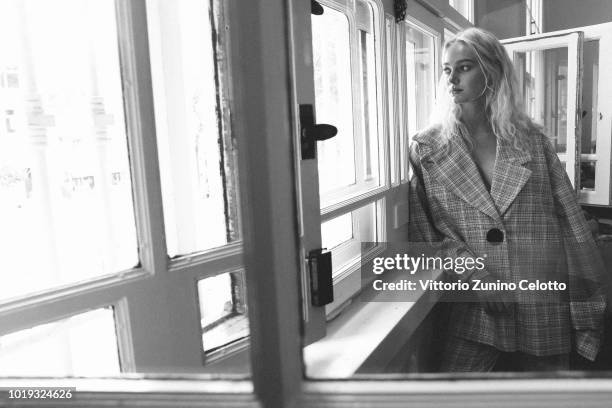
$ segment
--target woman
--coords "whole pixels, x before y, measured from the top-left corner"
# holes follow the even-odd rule
[[[410,228],[412,241],[442,242],[445,256],[483,258],[486,268],[461,275],[450,272],[450,281],[469,281],[472,288],[489,288],[472,291],[472,297],[449,304],[450,314],[441,367],[442,371],[488,371],[509,356],[519,370],[550,370],[567,369],[572,348],[585,358],[594,360],[600,347],[605,304],[602,285],[603,264],[563,166],[560,162],[551,143],[523,111],[512,63],[504,48],[493,34],[481,29],[471,28],[459,33],[445,45],[436,119],[431,126],[414,136],[409,158],[415,174],[411,182],[411,205]]]

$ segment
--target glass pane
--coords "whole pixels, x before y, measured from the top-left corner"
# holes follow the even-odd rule
[[[73,316],[65,319],[23,330],[0,337],[0,375],[5,376],[112,376],[120,374],[120,366],[113,309],[109,307]]]
[[[434,37],[413,27],[408,27],[406,31],[406,66],[409,80],[407,84],[407,91],[409,103],[408,109],[413,110],[416,119],[415,128],[420,129],[424,127],[428,124],[435,96],[435,63]]]
[[[359,208],[338,218],[330,220],[328,223],[338,222],[336,225],[338,228],[335,233],[336,242],[340,244],[333,247],[325,247],[329,249],[334,248],[332,251],[333,267],[333,275],[335,276],[343,270],[347,266],[359,260],[361,256],[361,242],[378,242],[377,207],[377,203],[375,202]],[[349,230],[351,232],[351,237],[339,243],[341,238],[347,238]],[[331,230],[332,226],[328,226],[327,231]],[[351,224],[349,229],[349,219]],[[341,225],[342,230],[339,229]],[[322,226],[322,233],[324,231]]]
[[[369,30],[359,30],[361,88],[362,102],[362,122],[364,139],[363,143],[364,149],[365,172],[364,177],[366,181],[379,179],[378,162],[378,123],[377,90],[376,59],[373,29],[374,25],[372,9],[370,5],[364,2],[359,2],[362,6],[357,9],[359,14],[358,19],[366,20]]]
[[[595,186],[596,172],[596,161],[582,161],[580,164],[580,183],[581,189],[586,190],[594,190]]]
[[[246,303],[246,286],[243,273],[225,273],[198,281],[198,292],[201,320],[203,349],[207,353],[213,352],[221,347],[248,336],[249,330]]]
[[[322,247],[330,250],[347,241],[353,238],[353,221],[350,213],[332,219],[326,222],[322,223],[321,227],[322,243]]]
[[[4,261],[3,270],[9,271],[0,287],[0,301],[5,299],[126,270],[138,264],[137,244],[125,122],[114,2],[98,0],[23,0],[0,2],[0,114],[4,116],[0,128],[0,258]]]
[[[568,81],[567,77],[568,69],[568,53],[567,48],[555,48],[544,50],[521,52],[515,52],[514,59],[518,77],[522,88],[525,107],[527,112],[533,120],[544,126],[545,133],[551,137],[558,153],[567,153],[567,123]]]
[[[449,0],[449,5],[454,8],[463,16],[467,19],[471,21],[472,21],[471,12],[470,10],[472,5],[473,0]]]
[[[406,30],[405,55],[406,79],[406,101],[405,116],[407,120],[408,138],[414,136],[418,130],[427,126],[433,107],[435,95],[435,44],[433,36],[407,25]],[[402,154],[402,179],[406,179],[408,173],[407,156],[409,141],[402,140],[401,150]]]
[[[317,122],[330,124],[338,127],[338,134],[334,138],[318,144],[318,164],[320,191],[322,195],[327,192],[342,187],[354,184],[356,180],[353,117],[352,75],[351,66],[349,23],[345,14],[324,6],[324,15],[312,15],[313,56],[315,95],[317,118]]]
[[[159,155],[167,249],[170,257],[192,253],[223,245],[237,238],[235,208],[236,204],[231,163],[231,146],[226,145],[218,109],[210,18],[208,2],[193,0],[182,0],[170,2],[161,0],[147,0],[147,12],[156,122],[156,131]]]
[[[593,154],[597,153],[596,145],[597,137],[598,109],[597,101],[598,95],[599,57],[599,41],[587,41],[583,43],[583,67],[582,110],[582,133],[581,152],[587,154]]]

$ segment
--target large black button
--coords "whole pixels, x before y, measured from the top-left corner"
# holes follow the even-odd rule
[[[486,238],[488,242],[493,243],[499,243],[503,242],[504,238],[504,234],[500,229],[496,228],[491,228],[487,233]]]

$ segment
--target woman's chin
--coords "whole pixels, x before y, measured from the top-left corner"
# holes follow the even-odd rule
[[[460,94],[453,94],[455,95],[451,95],[451,99],[455,104],[459,104],[467,102],[464,97]]]

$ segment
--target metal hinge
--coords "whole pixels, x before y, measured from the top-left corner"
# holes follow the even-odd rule
[[[310,275],[311,302],[313,306],[324,306],[333,302],[333,290],[332,267],[332,255],[331,251],[323,252],[327,249],[323,248],[310,251],[307,257]]]

